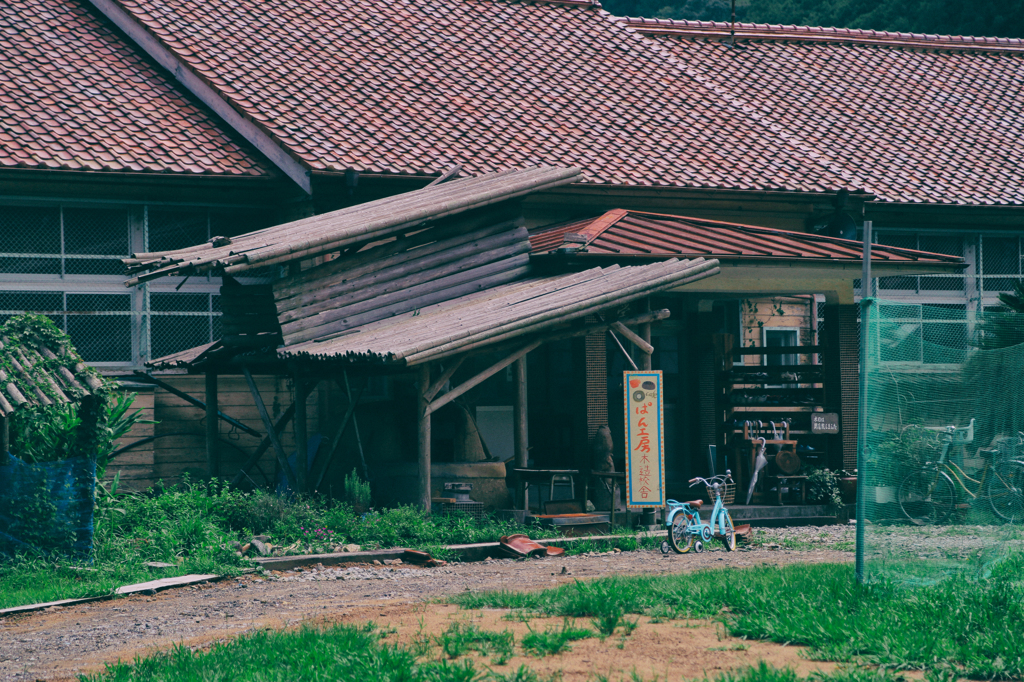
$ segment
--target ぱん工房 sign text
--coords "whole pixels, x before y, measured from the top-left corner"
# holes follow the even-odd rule
[[[665,505],[664,480],[663,403],[663,391],[662,374],[660,370],[649,371],[624,371],[624,383],[627,503],[627,507],[659,507]]]

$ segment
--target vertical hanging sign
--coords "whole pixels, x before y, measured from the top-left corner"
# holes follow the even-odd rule
[[[625,412],[627,507],[660,507],[665,505],[663,426],[663,393],[662,372],[658,370],[624,372],[624,396]]]

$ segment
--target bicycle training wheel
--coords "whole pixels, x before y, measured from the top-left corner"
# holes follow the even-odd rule
[[[994,465],[988,487],[988,495],[991,506],[996,515],[1005,520],[1012,523],[1024,523],[1024,463],[1016,461],[1004,461]]]
[[[687,533],[686,528],[691,523],[692,516],[681,512],[675,515],[673,519],[672,525],[669,530],[668,540],[671,546],[677,553],[684,554],[688,552],[692,549],[694,541],[694,535]]]
[[[929,525],[943,522],[949,517],[956,505],[956,494],[952,482],[938,469],[927,468],[916,471],[907,476],[901,484],[898,493],[898,501],[903,512],[910,521],[918,525]]]
[[[726,528],[725,534],[722,538],[723,543],[727,551],[735,551],[737,545],[737,541],[733,522],[730,514],[724,510],[723,515]]]

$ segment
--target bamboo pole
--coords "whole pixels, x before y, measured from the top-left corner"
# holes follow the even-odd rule
[[[422,190],[302,220],[233,239],[231,245],[207,249],[186,249],[147,263],[147,267],[156,266],[156,270],[129,280],[134,284],[174,272],[184,274],[222,268],[229,274],[276,263],[306,258],[394,232],[403,227],[410,227],[428,219],[434,220],[574,181],[579,174],[579,170],[544,167],[443,184],[426,191]]]
[[[451,341],[437,345],[438,339],[430,343],[420,344],[394,355],[396,359],[404,358],[408,365],[414,365],[468,345],[473,340],[507,338],[508,332],[523,333],[524,328],[536,332],[545,327],[601,310],[610,304],[624,305],[652,290],[671,285],[676,286],[708,277],[718,273],[718,261],[709,261],[686,271],[681,275],[674,274],[646,283],[625,289],[608,291],[593,297],[588,295],[571,304],[526,317],[520,316],[508,323],[502,320],[455,334]]]
[[[619,322],[614,322],[611,327],[617,332],[633,343],[644,355],[649,356],[653,353],[654,349],[652,345],[646,340]]]
[[[541,345],[542,340],[534,340],[515,352],[492,365],[433,401],[426,408],[427,414],[431,414],[453,400],[460,396],[519,359],[523,357],[528,353]]]
[[[447,278],[442,282],[426,283],[417,287],[416,296],[408,297],[406,292],[397,292],[378,301],[381,307],[368,309],[358,313],[350,312],[351,317],[326,324],[292,335],[285,335],[286,346],[357,327],[365,323],[383,319],[402,313],[417,310],[423,307],[495,285],[512,281],[526,274],[529,270],[529,255],[523,254],[517,257],[476,269],[474,273],[467,275],[465,273]]]
[[[420,366],[418,373],[418,460],[419,482],[419,495],[421,504],[425,512],[431,513],[431,417],[428,409],[429,403],[426,397],[426,392],[430,385],[430,369],[429,364],[425,363]]]
[[[427,401],[432,400],[444,385],[450,379],[465,360],[465,356],[461,356],[453,362],[449,364],[438,379],[430,386],[426,392]]]
[[[528,252],[530,248],[524,229],[521,239],[515,235],[503,238],[487,240],[461,253],[439,254],[435,257],[410,262],[370,276],[338,283],[328,282],[318,283],[316,292],[309,296],[289,299],[297,304],[294,308],[282,311],[277,317],[283,328],[289,325],[299,324],[315,315],[317,320],[330,321],[347,316],[346,310],[354,305],[398,291],[407,291],[418,285],[440,280],[445,277],[456,275]]]

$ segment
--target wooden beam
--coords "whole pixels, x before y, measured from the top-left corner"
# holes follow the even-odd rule
[[[218,376],[216,372],[208,371],[205,375],[205,430],[206,450],[207,472],[210,477],[219,477],[219,442],[218,391]]]
[[[437,393],[453,375],[461,365],[465,359],[465,355],[459,357],[453,362],[449,364],[442,374],[429,388],[426,394],[427,401],[433,400]]]
[[[636,345],[645,355],[650,356],[653,352],[654,348],[649,342],[631,330],[620,322],[617,321],[612,323],[611,327]]]
[[[424,363],[419,367],[418,378],[418,451],[419,488],[421,506],[428,514],[431,510],[431,429],[430,404],[426,396],[427,391],[430,385],[430,368],[429,363]]]
[[[457,163],[450,167],[440,176],[429,183],[426,187],[429,187],[440,184],[449,180],[458,175],[462,168],[462,163]]]
[[[308,194],[312,194],[311,178],[308,170],[286,150],[284,146],[238,111],[184,61],[175,54],[114,0],[90,0],[91,5],[121,30],[142,50],[174,77],[184,87],[206,105],[228,125],[255,147],[282,172],[291,179]]]
[[[616,334],[613,328],[614,324],[609,324],[608,333],[613,339],[621,352],[626,359],[628,363],[632,366],[633,370],[638,370],[638,367],[630,354],[626,350],[624,346]]]
[[[163,389],[200,409],[206,410],[205,403],[161,380],[140,371],[135,371],[134,374],[139,380],[152,384]],[[220,411],[217,412],[218,417],[234,427],[252,436],[257,437],[261,436],[260,432],[233,418]]]
[[[468,391],[522,357],[542,344],[543,340],[538,339],[533,341],[479,373],[465,382],[427,405],[425,413],[430,414]]]
[[[516,468],[527,468],[528,460],[528,421],[527,398],[527,359],[525,355],[514,362],[515,397],[514,414],[514,447]],[[514,501],[516,508],[526,510],[528,502],[524,481],[517,481],[515,488],[516,497]]]
[[[238,485],[250,470],[271,446],[271,440],[269,436],[265,436],[255,451],[243,465],[239,471],[231,481],[231,485]],[[275,433],[279,436],[283,431],[284,428],[294,415],[294,405],[290,405],[278,419],[274,426]]]
[[[0,418],[0,456],[4,455],[10,451],[9,428],[9,420],[5,415]]]
[[[288,463],[287,458],[261,396],[250,371],[248,367],[243,366],[242,370],[259,413],[275,451],[279,465],[286,475],[289,486],[293,491],[297,489],[294,473]]]
[[[652,363],[653,345],[651,345],[651,324],[649,320],[639,326],[639,334],[642,340],[651,348],[650,352],[645,352],[641,359],[641,370],[652,370]],[[650,297],[647,297],[644,301],[644,310],[648,312],[651,310]]]

